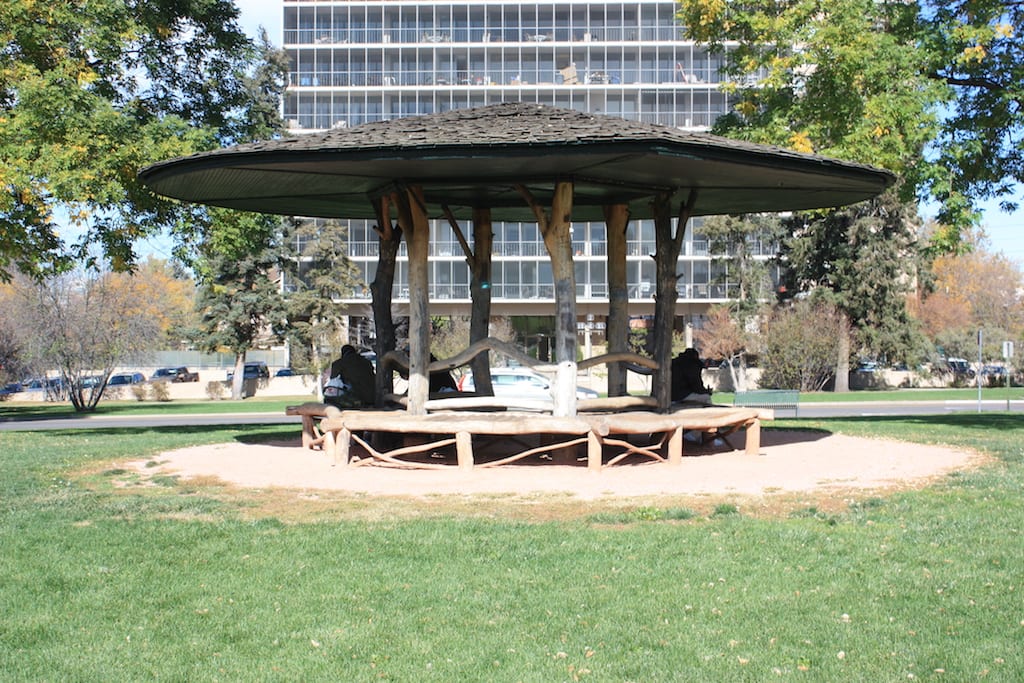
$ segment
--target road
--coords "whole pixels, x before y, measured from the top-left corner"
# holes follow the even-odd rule
[[[277,413],[233,413],[229,414],[204,414],[125,416],[91,415],[52,419],[12,420],[0,416],[0,431],[29,430],[120,428],[153,428],[257,424],[301,424],[301,418]],[[799,418],[818,418],[867,416],[935,415],[959,412],[978,412],[978,401],[933,401],[929,402],[866,402],[844,403],[803,403],[799,409]],[[1007,401],[990,400],[981,402],[981,410],[985,412],[1006,412]],[[1024,401],[1016,400],[1009,403],[1011,411],[1024,413]],[[781,419],[793,416],[790,410],[779,410],[776,416]]]

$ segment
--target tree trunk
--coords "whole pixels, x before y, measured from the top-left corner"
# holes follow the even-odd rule
[[[556,314],[555,339],[555,359],[560,367],[555,386],[553,412],[555,416],[574,416],[576,412],[576,361],[577,339],[576,286],[570,230],[573,193],[573,183],[560,181],[556,186],[550,213],[542,223],[542,234],[552,265]]]
[[[316,369],[316,384],[317,400],[323,401],[324,370],[321,364],[320,348],[322,340],[319,335],[313,334],[310,346],[310,357],[312,367]]]
[[[626,263],[627,249],[626,232],[629,218],[628,205],[611,205],[604,208],[608,246],[607,253],[607,261],[609,292],[609,308],[606,333],[609,353],[625,352],[629,350],[628,342],[629,326],[627,272]],[[608,364],[608,396],[623,396],[628,393],[627,372],[624,364],[617,362]]]
[[[245,397],[243,392],[244,386],[244,370],[247,352],[244,350],[235,354],[235,362],[232,380],[231,394],[232,400],[241,400]]]
[[[493,230],[490,208],[475,208],[473,212],[473,249],[467,256],[471,274],[471,299],[470,344],[480,341],[488,337],[492,298],[491,277]],[[473,359],[470,364],[473,373],[475,392],[485,395],[494,395],[490,374],[489,353],[482,353]]]
[[[662,194],[654,199],[654,212],[656,251],[654,257],[656,268],[656,283],[653,356],[659,367],[654,373],[654,390],[659,409],[666,412],[671,404],[671,376],[672,342],[676,304],[678,298],[677,285],[678,275],[676,271],[685,227],[696,199],[696,191],[691,191],[689,199],[680,209],[676,222],[676,232],[672,232],[671,194]]]
[[[835,393],[845,393],[849,391],[849,361],[851,340],[850,339],[850,325],[849,316],[841,310],[840,315],[840,331],[837,346],[837,354],[836,373],[834,387]]]
[[[374,279],[370,286],[376,338],[374,347],[378,359],[383,358],[386,353],[395,349],[396,345],[395,325],[392,316],[392,294],[398,253],[402,237],[402,228],[392,224],[390,214],[390,202],[388,197],[382,197],[373,201],[378,223],[376,227],[379,241],[378,263]],[[378,371],[375,375],[377,406],[381,407],[382,397],[393,392],[393,377],[391,372]]]
[[[426,214],[421,187],[407,187],[400,190],[397,196],[400,220],[406,235],[409,270],[409,346],[409,368],[408,413],[415,415],[426,415],[426,405],[429,395],[429,339],[430,335],[428,259],[429,245],[429,219]]]

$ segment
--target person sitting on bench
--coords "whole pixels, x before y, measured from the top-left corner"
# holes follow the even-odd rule
[[[375,373],[372,362],[358,353],[352,345],[345,345],[342,349],[341,356],[332,363],[330,372],[331,378],[324,392],[325,402],[342,408],[371,407],[375,405]],[[338,392],[328,392],[327,388],[337,386]]]
[[[691,347],[682,352],[673,359],[671,365],[671,401],[676,402],[683,401],[710,404],[712,390],[704,385],[702,376],[703,364],[696,349]]]

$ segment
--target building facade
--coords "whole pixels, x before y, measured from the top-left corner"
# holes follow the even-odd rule
[[[642,0],[631,2],[477,2],[284,0],[283,45],[290,58],[289,84],[282,109],[291,132],[313,132],[381,120],[512,101],[534,102],[694,130],[706,130],[730,105],[720,86],[721,58],[682,36],[672,0]],[[537,225],[529,223],[495,224],[493,256],[493,314],[500,316],[542,316],[552,314],[553,276]],[[679,317],[698,326],[709,305],[733,298],[736,288],[723,261],[712,258],[697,219],[687,226],[679,267]],[[469,271],[455,234],[444,221],[432,224],[430,295],[432,315],[469,314]],[[573,226],[578,304],[581,321],[600,320],[607,310],[606,234],[602,223],[580,223]],[[653,313],[655,232],[650,221],[636,221],[628,229],[628,274],[631,314],[642,317]],[[354,220],[348,224],[348,251],[367,283],[373,280],[377,256],[377,237],[369,223]],[[400,253],[394,296],[398,306],[408,301],[406,262]],[[353,290],[351,304],[369,301],[369,287]],[[774,244],[753,244],[754,254],[775,255]]]

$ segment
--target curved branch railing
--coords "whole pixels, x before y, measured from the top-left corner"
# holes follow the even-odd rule
[[[447,371],[469,364],[474,358],[482,353],[493,351],[508,357],[538,372],[557,373],[557,365],[542,362],[528,355],[517,346],[493,337],[488,337],[471,344],[468,348],[449,358],[433,361],[428,365],[427,374],[442,371]],[[599,355],[582,361],[578,365],[579,370],[615,362],[623,362],[629,370],[643,374],[649,374],[658,368],[657,362],[648,357],[630,352],[616,352]],[[382,367],[393,369],[407,376],[409,369],[409,360],[407,354],[393,350],[386,353],[381,361]]]

